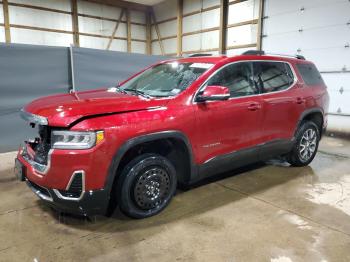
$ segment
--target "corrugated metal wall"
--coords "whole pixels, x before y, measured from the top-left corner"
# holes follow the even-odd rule
[[[9,0],[9,16],[11,27],[11,42],[14,43],[43,45],[56,46],[69,46],[73,43],[71,5],[71,0]],[[77,4],[78,10],[78,21],[80,34],[80,46],[83,47],[99,49],[106,49],[116,23],[122,9],[117,7],[78,0]],[[130,10],[131,26],[131,52],[146,54],[146,22],[145,13],[138,11]],[[113,39],[110,50],[127,52],[127,32],[126,15],[124,13],[115,36],[121,39]],[[0,42],[5,42],[4,26],[0,25],[0,38]],[[0,4],[0,24],[4,22],[2,4]],[[27,5],[35,7],[42,7],[55,10],[39,10],[34,8],[26,7]],[[36,27],[34,29],[27,27]]]
[[[0,3],[0,42],[5,42],[5,33],[4,26],[1,25],[2,24],[4,20],[3,11],[3,5]]]
[[[70,0],[9,0],[9,13],[11,28],[12,43],[18,43],[61,46],[70,46],[73,42],[72,9]],[[187,54],[199,52],[205,52],[217,54],[219,50],[220,0],[183,0],[183,20],[182,53]],[[123,9],[117,7],[78,0],[77,3],[80,46],[89,48],[106,49],[111,35]],[[227,54],[237,54],[249,49],[255,49],[257,41],[257,24],[259,8],[259,0],[247,0],[243,1],[229,0],[227,39]],[[177,55],[177,0],[167,0],[153,7],[159,30],[161,42],[164,47],[164,55]],[[131,26],[131,52],[146,54],[146,13],[130,10]],[[127,30],[126,15],[124,12],[116,34],[118,39],[114,39],[110,50],[127,52]],[[152,44],[152,54],[162,54],[154,21],[151,32]],[[0,41],[4,42],[4,27],[0,26]],[[38,10],[30,6],[54,9],[59,12],[54,12],[47,10]],[[35,27],[37,29],[23,28],[23,26]],[[40,30],[40,28],[51,30],[51,32]],[[0,12],[0,21],[3,21],[3,16]]]
[[[183,53],[186,54],[203,51],[207,53],[218,54],[219,46],[220,5],[220,0],[184,0],[183,5],[183,35],[182,39]],[[229,5],[227,36],[227,54],[238,54],[250,49],[256,49],[257,35],[257,23],[259,7],[259,0],[254,0],[240,1],[230,0]],[[166,1],[153,6],[161,37],[166,39],[162,40],[165,54],[175,55],[177,51],[177,20],[175,19],[177,15],[177,1]],[[155,26],[152,26],[152,47],[154,54],[161,54],[161,50],[156,31]],[[245,46],[250,45],[241,49],[240,46]]]
[[[79,32],[84,33],[80,36],[80,46],[85,47],[99,49],[106,49],[109,39],[107,38],[96,37],[83,34],[111,36],[116,23],[117,22],[89,17],[79,16]],[[122,9],[121,8],[104,5],[82,1],[78,1],[78,11],[80,14],[98,17],[103,17],[113,19],[119,18]],[[138,39],[146,41],[146,27],[143,25],[135,24],[131,24],[131,37],[134,39]],[[130,14],[131,22],[143,24],[147,24],[144,12],[135,11],[131,11]],[[127,40],[121,40],[117,39],[112,42],[110,50],[127,52]],[[135,53],[146,53],[146,43],[144,42],[132,41],[131,46],[131,51]],[[127,27],[126,23],[120,23],[117,31],[116,36],[123,38],[127,38]],[[125,12],[121,20],[126,21]]]
[[[46,28],[67,31],[72,31],[71,15],[67,14],[50,12],[40,10],[30,9],[18,6],[13,6],[9,5],[9,14],[10,24]],[[72,34],[51,32],[47,32],[35,30],[11,27],[11,39],[13,43],[33,44],[44,45],[65,46],[69,46],[73,41]],[[49,1],[27,0],[12,0],[11,3],[30,4],[40,5],[41,7],[53,8],[68,12],[70,11],[70,1],[66,0],[60,1]]]

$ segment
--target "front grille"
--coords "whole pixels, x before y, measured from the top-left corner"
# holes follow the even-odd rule
[[[77,172],[73,174],[73,179],[72,179],[69,187],[68,190],[59,190],[62,196],[72,198],[79,198],[83,192],[83,172]]]
[[[38,128],[39,133],[39,137],[35,137],[34,141],[29,142],[30,147],[34,150],[35,153],[33,161],[41,165],[47,165],[48,163],[48,155],[51,148],[50,140],[51,138],[51,128],[47,126],[43,126],[39,125]]]
[[[34,161],[38,163],[43,165],[47,165],[48,161],[48,153],[50,149],[50,144],[42,143],[38,143],[40,144],[37,144],[34,151],[35,151],[35,154]]]

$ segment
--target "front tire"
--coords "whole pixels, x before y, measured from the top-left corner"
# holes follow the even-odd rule
[[[320,138],[320,134],[319,130],[317,126],[314,122],[310,121],[303,121],[297,131],[295,138],[296,140],[292,150],[287,157],[287,161],[293,166],[299,167],[308,165],[314,158],[317,152],[318,147]]]
[[[160,155],[147,153],[139,156],[132,160],[123,170],[117,187],[118,201],[121,211],[126,215],[133,218],[146,218],[157,214],[163,210],[170,202],[175,193],[177,184],[176,171],[172,163],[166,158]]]

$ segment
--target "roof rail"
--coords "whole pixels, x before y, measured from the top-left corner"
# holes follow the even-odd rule
[[[297,59],[306,60],[304,56],[300,55],[298,55],[295,56]]]
[[[266,55],[278,56],[285,57],[289,57],[298,59],[302,60],[306,60],[304,56],[300,55],[291,55],[281,54],[273,53],[269,53]]]
[[[201,57],[208,56],[212,56],[212,54],[200,53],[195,53],[197,54],[192,54],[187,57]]]
[[[242,55],[265,55],[265,52],[261,50],[250,50],[243,52]]]
[[[269,55],[278,56],[287,57],[291,57],[302,60],[306,60],[304,56],[300,55],[289,55],[281,54],[265,53],[264,51],[258,50],[250,50],[243,52],[242,55],[266,55],[264,54]]]

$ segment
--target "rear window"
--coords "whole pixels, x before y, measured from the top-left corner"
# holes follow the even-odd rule
[[[310,64],[297,64],[297,67],[304,81],[307,85],[324,85],[324,82],[319,72],[315,66],[316,65]]]

